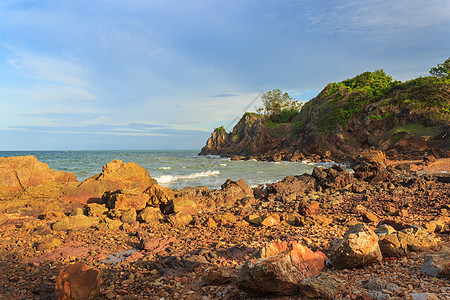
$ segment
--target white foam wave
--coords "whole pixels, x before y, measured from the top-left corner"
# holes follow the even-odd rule
[[[174,175],[176,176],[169,175],[163,175],[159,177],[155,178],[159,184],[165,184],[179,180],[186,180],[199,178],[204,177],[218,176],[220,175],[220,171],[216,170],[212,171],[208,170],[208,171],[196,173],[185,175]]]
[[[169,170],[172,168],[170,167],[159,167],[160,170]]]
[[[228,165],[226,164],[222,164],[221,162],[220,166],[225,167]]]

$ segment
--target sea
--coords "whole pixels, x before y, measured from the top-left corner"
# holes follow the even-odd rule
[[[298,175],[306,173],[311,174],[314,167],[318,165],[326,167],[333,163],[283,162],[269,162],[252,160],[242,161],[237,161],[218,156],[198,156],[199,150],[143,151],[122,151],[0,151],[0,157],[33,155],[40,161],[48,164],[50,168],[58,171],[73,172],[79,181],[83,181],[88,178],[101,172],[103,166],[115,159],[119,159],[125,162],[134,162],[148,170],[152,178],[156,179],[160,185],[175,189],[181,189],[188,186],[194,187],[205,186],[211,189],[218,189],[227,179],[236,180],[243,179],[251,186],[255,186],[279,181],[287,176]]]

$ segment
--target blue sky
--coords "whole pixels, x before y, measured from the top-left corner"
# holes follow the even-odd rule
[[[450,0],[363,0],[349,1],[229,0],[225,1],[119,0],[1,0],[0,8],[0,150],[167,149],[200,149],[215,127],[232,123],[259,94],[275,88],[288,92],[298,100],[310,100],[328,83],[343,80],[363,72],[383,69],[397,80],[405,80],[428,74],[428,69],[450,57]],[[253,110],[262,103],[257,102],[248,109]]]

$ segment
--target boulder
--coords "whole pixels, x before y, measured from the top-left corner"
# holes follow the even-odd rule
[[[84,204],[91,202],[100,202],[102,196],[106,191],[127,190],[135,190],[134,194],[138,194],[143,192],[150,186],[156,184],[156,180],[152,179],[146,169],[133,162],[128,163],[124,163],[120,160],[114,160],[103,166],[102,172],[87,179],[77,186],[68,186],[63,188],[62,192],[67,200],[77,201]]]
[[[78,230],[88,228],[98,223],[98,219],[93,217],[89,217],[84,215],[77,215],[75,216],[70,216],[63,219],[53,224],[52,229],[57,231]]]
[[[182,226],[184,225],[188,225],[193,219],[193,217],[189,214],[185,214],[181,212],[179,212],[168,216],[167,219],[168,223],[169,223],[174,227]]]
[[[163,216],[159,208],[155,207],[147,206],[149,207],[144,208],[139,214],[137,218],[140,221],[145,223],[149,223],[156,222],[162,219],[164,217]]]
[[[225,196],[230,196],[234,203],[234,201],[239,200],[246,197],[254,197],[253,191],[251,187],[245,183],[246,182],[242,179],[241,179],[237,181],[233,181],[229,179],[227,179],[227,180],[223,185],[222,183],[221,189],[223,192]]]
[[[208,286],[212,286],[211,285],[215,286],[227,284],[231,282],[233,277],[230,272],[225,269],[221,268],[218,268],[210,267],[205,270],[205,274],[203,278],[203,283]]]
[[[300,294],[311,298],[315,298],[332,299],[336,296],[342,294],[346,290],[344,281],[331,274],[327,273],[322,273],[318,275],[311,278],[307,278],[303,280],[300,285]]]
[[[121,220],[123,223],[127,223],[130,224],[136,222],[136,218],[137,214],[135,209],[133,208],[131,208],[122,213]]]
[[[20,156],[16,157],[0,158],[0,199],[11,199],[17,192],[25,190],[27,187],[41,185],[51,183],[55,183],[78,182],[73,172],[67,173],[60,171],[55,171],[46,164],[37,160],[34,156]]]
[[[405,296],[405,300],[439,300],[439,298],[433,293],[412,293],[410,294]]]
[[[316,183],[316,179],[310,175],[304,174],[305,175],[293,176],[289,176],[278,182],[272,184],[268,184],[266,189],[269,194],[275,194],[278,198],[282,198],[295,200],[297,196],[301,194],[309,191],[315,189]]]
[[[141,210],[145,208],[147,204],[149,198],[148,194],[142,192],[137,189],[130,190],[126,189],[124,190],[107,191],[102,195],[102,200],[106,205],[109,209],[115,209],[121,211],[125,211],[133,208],[136,210]]]
[[[186,214],[195,215],[197,214],[197,206],[194,200],[190,199],[186,197],[178,197],[173,200],[173,211],[176,212],[182,212]]]
[[[351,268],[369,265],[378,262],[382,262],[382,256],[378,242],[378,237],[365,223],[360,223],[349,227],[349,228],[345,233],[343,239],[336,241],[331,248],[331,261],[334,267],[338,269]]]
[[[379,243],[380,248],[383,256],[388,257],[400,257],[405,255],[410,252],[424,252],[437,247],[438,245],[438,240],[431,235],[424,229],[418,226],[413,225],[399,231],[384,235],[380,236]]]
[[[86,209],[87,215],[92,217],[96,217],[101,219],[105,217],[108,211],[108,208],[106,208],[105,204],[92,203],[88,203]]]
[[[53,237],[51,237],[36,245],[36,249],[39,251],[50,250],[54,248],[59,247],[61,244],[61,240],[58,240],[60,239]]]
[[[160,186],[156,184],[154,184],[150,186],[145,190],[146,195],[147,193],[148,195],[148,204],[153,206],[162,204],[166,204],[170,201],[174,199],[174,192],[169,188]]]
[[[318,275],[324,266],[325,256],[321,251],[315,252],[297,242],[278,242],[265,245],[259,252],[260,258],[247,261],[240,271],[237,281],[238,288],[252,296],[269,295],[293,295],[298,293],[300,289],[299,283],[306,278]]]
[[[236,222],[237,221],[235,216],[230,212],[225,212],[227,213],[219,214],[215,215],[213,218],[215,222],[223,226],[231,226],[235,224]]]
[[[61,270],[56,279],[55,289],[56,299],[61,300],[89,300],[98,299],[100,288],[102,281],[102,272],[95,268],[90,268],[82,263],[74,263]]]
[[[426,273],[430,276],[435,277],[450,278],[450,249],[447,248],[436,253],[430,253],[425,255],[424,261],[421,267],[422,272]]]
[[[320,209],[320,205],[319,202],[315,201],[312,201],[308,202],[301,202],[301,204],[299,206],[299,213],[304,216],[310,216],[317,215]]]

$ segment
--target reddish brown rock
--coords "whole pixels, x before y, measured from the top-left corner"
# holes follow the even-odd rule
[[[359,267],[382,261],[382,256],[378,242],[378,237],[366,224],[362,223],[350,226],[344,235],[343,239],[337,241],[332,245],[331,252],[331,261],[334,267],[338,269]]]
[[[156,184],[154,184],[150,186],[145,190],[145,193],[149,195],[148,205],[158,205],[162,203],[167,203],[172,200],[174,199],[174,192],[169,188],[160,186]]]
[[[320,210],[320,206],[319,202],[315,201],[312,201],[308,202],[302,202],[299,207],[299,213],[304,216],[310,216],[318,214],[319,210]]]
[[[59,300],[86,300],[97,299],[102,281],[102,274],[100,270],[94,268],[90,268],[82,263],[74,263],[61,270],[56,280],[55,289],[56,298]]]
[[[314,252],[297,242],[280,242],[267,244],[260,250],[261,258],[247,261],[241,270],[237,280],[237,285],[239,289],[253,296],[266,295],[291,295],[299,293],[299,283],[304,279],[319,274],[324,266],[325,255],[321,252]]]
[[[142,210],[138,216],[137,219],[142,222],[149,223],[156,222],[162,219],[164,217],[163,216],[159,208],[149,206]]]
[[[49,168],[48,165],[39,161],[33,156],[21,156],[15,157],[0,158],[0,199],[8,199],[14,196],[17,192],[25,190],[27,187],[53,183],[78,182],[74,174],[75,173],[67,173],[60,171],[55,171]]]
[[[234,201],[247,197],[254,197],[253,191],[251,187],[245,183],[246,182],[242,179],[241,179],[237,181],[233,181],[229,179],[227,179],[227,181],[221,186],[221,190],[225,193],[223,194],[230,196]]]

